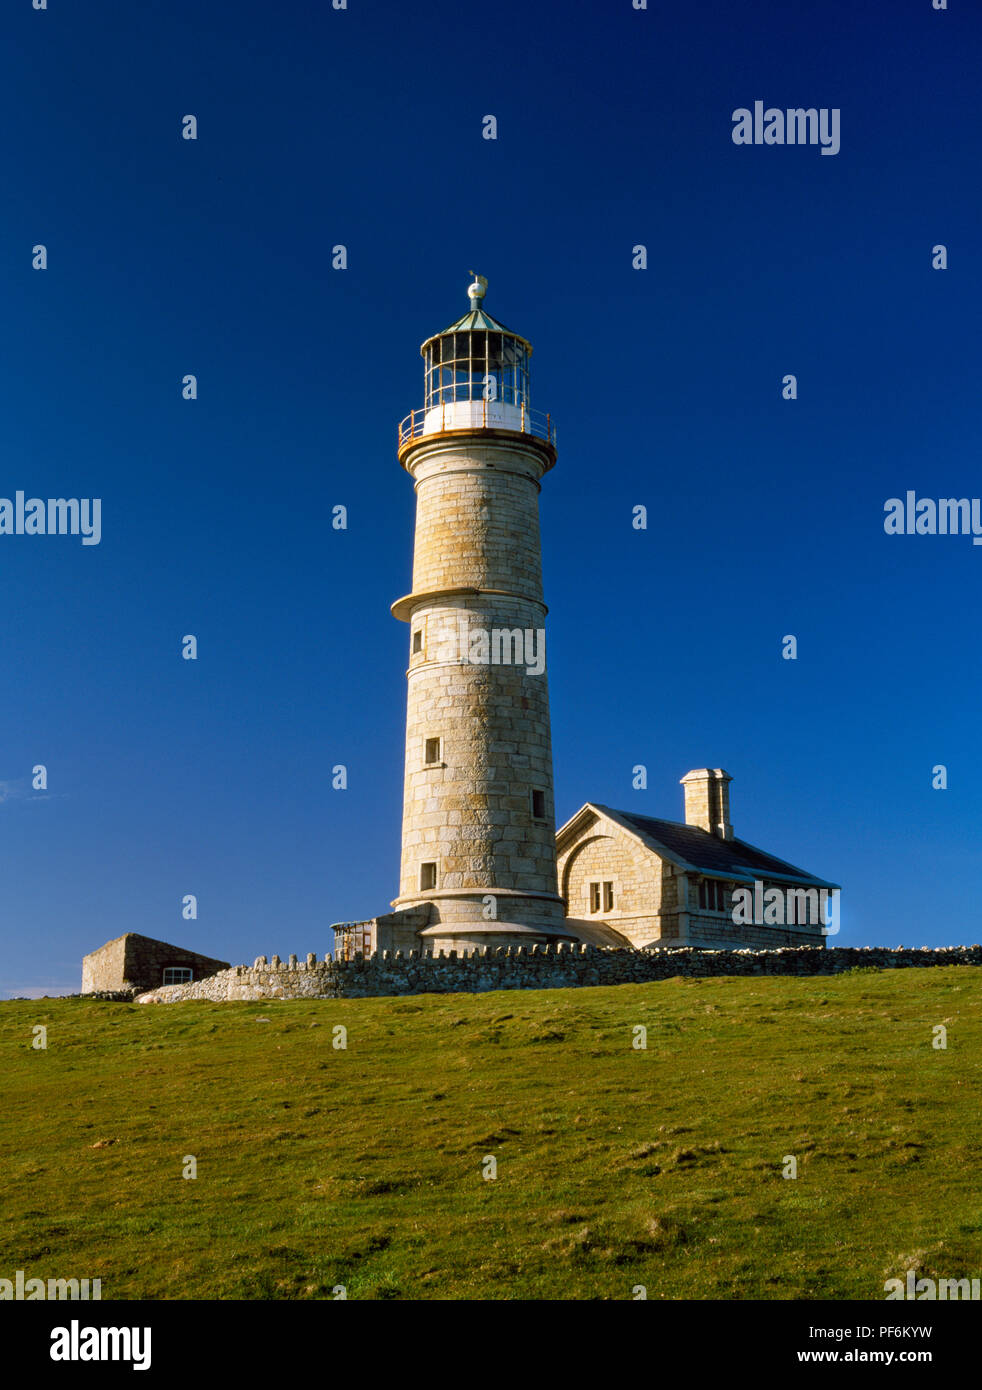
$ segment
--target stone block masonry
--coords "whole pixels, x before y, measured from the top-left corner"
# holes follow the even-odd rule
[[[163,983],[165,969],[169,967],[183,967],[193,980],[200,980],[229,967],[229,962],[213,958],[129,931],[84,957],[82,965],[82,994],[88,994],[124,991],[131,986],[137,994],[152,989]]]
[[[303,961],[259,958],[253,967],[237,966],[192,983],[162,987],[138,996],[139,1003],[167,1003],[201,999],[219,1002],[280,999],[381,997],[429,993],[483,992],[495,990],[561,988],[650,982],[680,976],[791,976],[834,975],[859,967],[878,969],[919,968],[949,965],[982,965],[982,945],[911,949],[793,947],[770,950],[704,950],[696,948],[636,950],[560,944],[556,946],[504,947],[468,954],[381,953],[349,960],[316,959],[312,954]]]

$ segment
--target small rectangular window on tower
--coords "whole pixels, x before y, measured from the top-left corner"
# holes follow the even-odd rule
[[[440,764],[441,760],[441,738],[438,736],[425,739],[425,747],[424,760],[426,765]]]
[[[531,793],[532,811],[532,815],[534,819],[546,819],[545,794],[544,790],[538,789],[533,789]]]
[[[427,862],[420,865],[420,889],[423,891],[436,889],[436,880],[437,866],[435,862]]]
[[[613,883],[606,880],[603,884],[603,910],[606,912],[613,910]]]
[[[418,628],[413,632],[412,641],[412,654],[422,653],[422,628]]]
[[[600,882],[594,882],[589,884],[590,894],[590,913],[597,913],[600,909]]]

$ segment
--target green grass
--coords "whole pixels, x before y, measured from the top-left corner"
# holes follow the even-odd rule
[[[590,989],[362,1000],[144,1006],[58,999],[0,1004],[2,1218],[0,1277],[101,1277],[103,1298],[330,1298],[337,1283],[353,1298],[628,1299],[640,1283],[652,1298],[883,1298],[883,1281],[912,1268],[943,1278],[982,1276],[982,1202],[977,1175],[982,1148],[982,970],[948,967],[806,979],[697,979]],[[47,1051],[30,1046],[35,1024],[48,1026]],[[784,1155],[798,1156],[798,1179],[782,1179]],[[932,1048],[932,1028],[947,1025],[948,1050]],[[347,1051],[331,1047],[336,1024],[348,1028]],[[636,1024],[647,1027],[647,1051],[630,1046]],[[197,1157],[198,1178],[182,1179],[183,1157]],[[497,1159],[497,1179],[481,1177],[486,1154]]]

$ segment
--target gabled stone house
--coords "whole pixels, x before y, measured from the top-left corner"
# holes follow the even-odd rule
[[[824,945],[823,920],[834,906],[836,886],[733,836],[729,807],[729,775],[721,769],[697,769],[682,779],[685,795],[685,823],[671,822],[587,802],[557,833],[557,860],[560,892],[566,903],[568,925],[602,924],[631,946],[772,947],[787,945]]]

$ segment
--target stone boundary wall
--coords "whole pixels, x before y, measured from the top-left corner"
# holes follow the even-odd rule
[[[90,991],[59,995],[27,996],[12,996],[0,1002],[4,1003],[17,1002],[37,1002],[66,999],[102,1002],[134,1002],[140,991],[136,988],[128,986],[119,990]]]
[[[534,989],[638,983],[683,976],[833,975],[855,968],[887,969],[952,965],[982,965],[982,945],[935,948],[840,948],[798,947],[715,951],[696,948],[638,950],[562,944],[555,946],[508,947],[463,954],[385,952],[334,961],[329,955],[320,961],[310,954],[303,963],[291,956],[288,962],[260,957],[253,967],[233,967],[196,982],[159,988],[136,997],[138,1003],[166,1003],[193,1000],[227,1001],[310,998],[346,998],[519,989]]]

